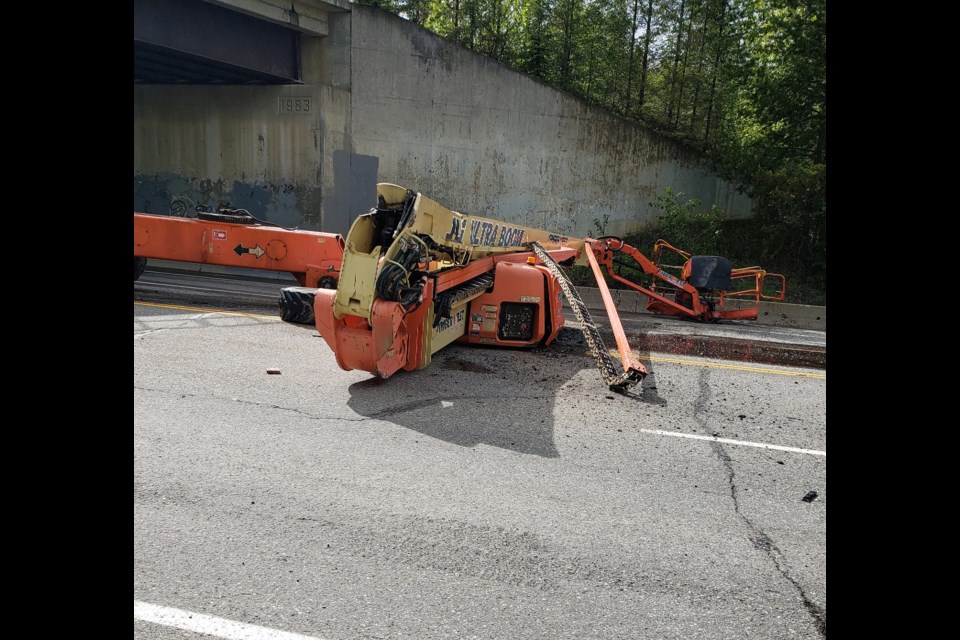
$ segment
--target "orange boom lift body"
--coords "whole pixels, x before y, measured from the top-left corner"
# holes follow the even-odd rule
[[[647,310],[702,321],[757,319],[760,300],[784,300],[784,277],[756,267],[733,268],[729,260],[715,256],[693,256],[661,240],[654,245],[653,260],[614,236],[581,239],[452,211],[420,193],[389,183],[379,183],[377,206],[355,220],[345,240],[341,235],[284,229],[257,223],[243,210],[198,213],[198,220],[134,213],[135,280],[144,257],[292,272],[302,286],[283,289],[280,300],[281,318],[314,323],[343,370],[364,370],[385,379],[399,371],[426,368],[437,352],[453,342],[510,347],[549,345],[564,325],[561,294],[567,299],[594,356],[604,383],[621,393],[644,378],[647,370],[633,355],[604,275],[647,297]],[[598,285],[620,358],[614,362],[587,310],[561,265],[590,266]],[[626,268],[639,274],[635,280],[621,275]],[[680,257],[682,265],[665,264],[668,257]]]

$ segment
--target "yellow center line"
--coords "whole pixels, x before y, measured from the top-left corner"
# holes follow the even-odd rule
[[[275,320],[280,320],[279,316],[266,315],[205,308],[192,307],[179,305],[156,303],[143,302],[135,301],[134,304],[142,306],[164,308],[204,313],[209,314],[223,314]]]
[[[642,356],[634,354],[637,359],[654,362],[660,362],[730,370],[745,371],[797,377],[801,377],[826,380],[826,373],[815,373],[796,371],[788,371],[761,367],[687,360],[683,359],[653,356]],[[619,358],[619,352],[611,350],[611,355]]]

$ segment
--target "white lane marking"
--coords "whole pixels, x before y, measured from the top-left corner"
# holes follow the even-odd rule
[[[307,636],[238,622],[179,609],[155,605],[134,600],[134,617],[138,620],[232,640],[324,640],[316,636]]]
[[[451,401],[445,401],[441,400],[441,407],[443,408],[447,408],[452,407],[454,403]]]
[[[799,453],[814,455],[826,456],[826,451],[799,448],[761,443],[729,439],[710,436],[655,430],[640,428],[639,431],[652,434],[717,442],[726,444],[737,445]]]

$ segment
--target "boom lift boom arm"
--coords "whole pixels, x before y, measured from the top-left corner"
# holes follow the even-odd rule
[[[275,225],[260,223],[244,210],[222,210],[218,212],[198,211],[197,218],[184,218],[176,216],[134,213],[134,280],[138,279],[148,258],[274,271],[290,272],[303,287],[335,287],[342,260],[344,239],[338,234],[285,228]]]

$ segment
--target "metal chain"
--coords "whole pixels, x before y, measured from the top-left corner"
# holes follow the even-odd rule
[[[546,251],[543,247],[535,242],[531,242],[530,246],[533,251],[559,282],[562,290],[579,322],[586,341],[593,354],[603,382],[612,390],[621,391],[627,387],[636,384],[637,380],[630,378],[628,373],[617,366],[606,347],[597,327],[593,322],[589,312],[576,290],[560,266]]]

